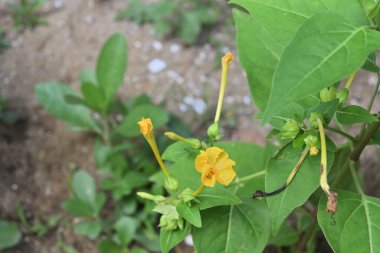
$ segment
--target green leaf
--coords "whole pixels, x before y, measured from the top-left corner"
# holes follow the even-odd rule
[[[293,180],[287,188],[280,193],[267,198],[267,202],[272,222],[272,232],[275,236],[279,230],[283,222],[294,209],[304,204],[310,196],[319,186],[320,170],[320,156],[307,156],[298,171]],[[271,192],[283,186],[285,183],[290,173],[300,159],[303,148],[293,148],[292,145],[288,145],[285,148],[268,161],[266,168],[265,185],[265,189],[267,192]],[[328,152],[328,167],[331,167],[334,158],[333,153]]]
[[[293,39],[284,50],[273,77],[272,88],[270,98],[265,112],[263,116],[263,123],[268,122],[272,116],[288,103],[296,101],[308,95],[319,91],[323,88],[331,85],[349,75],[362,66],[368,55],[380,47],[380,33],[365,27],[360,27],[354,26],[337,13],[331,12],[323,12],[313,16],[300,27]]]
[[[104,97],[107,105],[111,101],[117,89],[123,81],[125,72],[127,65],[127,43],[125,38],[123,34],[118,33],[111,36],[106,42],[102,48],[99,56],[98,57],[96,68],[96,75],[99,87],[103,92]]]
[[[15,223],[4,220],[0,220],[0,232],[1,230],[0,237],[0,250],[6,249],[14,246],[20,242],[21,238],[21,234],[16,224],[13,224]]]
[[[92,83],[87,82],[83,82],[81,85],[81,90],[85,101],[88,106],[101,113],[104,113],[106,108],[106,103],[105,105],[104,97],[100,89]]]
[[[98,221],[83,221],[75,224],[74,226],[74,230],[77,235],[83,235],[88,237],[93,240],[94,240],[97,238],[101,231],[102,226],[100,221],[96,220]]]
[[[122,253],[122,248],[115,242],[111,240],[107,239],[100,241],[99,245],[98,243],[98,248],[100,253]]]
[[[248,11],[250,15],[248,15],[239,10],[234,9],[233,14],[236,25],[237,34],[236,39],[238,50],[239,60],[247,74],[250,90],[256,104],[261,111],[264,110],[268,101],[271,88],[273,75],[283,50],[290,42],[301,25],[309,18],[316,13],[329,10],[334,11],[347,18],[352,23],[358,25],[369,25],[371,24],[361,3],[357,0],[348,0],[344,1],[336,0],[323,0],[307,1],[291,0],[287,1],[267,0],[232,0],[230,3],[239,5]]]
[[[80,73],[80,78],[81,84],[86,83],[91,83],[96,85],[97,83],[96,77],[96,73],[94,69],[90,69],[86,68],[84,69],[82,69]]]
[[[128,244],[132,241],[139,226],[139,221],[136,219],[131,217],[125,216],[123,217],[122,217],[115,223],[114,228],[116,230],[117,236],[121,243],[125,246],[130,245]]]
[[[74,175],[72,181],[72,186],[75,193],[79,200],[83,201],[91,206],[95,207],[96,197],[96,187],[95,182],[91,175],[87,172],[83,170],[78,170]]]
[[[92,206],[91,206],[87,203],[80,200],[76,198],[66,200],[63,204],[63,208],[68,212],[76,216],[81,217],[92,217],[94,214],[94,210]]]
[[[160,246],[163,253],[167,253],[175,246],[183,240],[184,240],[186,236],[190,233],[191,227],[187,222],[182,230],[178,229],[174,230],[169,230],[161,229],[160,232]]]
[[[365,109],[359,106],[353,105],[351,105],[346,107],[341,110],[337,111],[336,115],[338,122],[344,125],[347,125],[361,123],[368,123],[377,122],[378,120],[377,118]]]
[[[328,124],[334,116],[339,104],[339,100],[338,99],[334,99],[334,100],[316,105],[316,106],[309,109],[308,111],[308,115],[309,117],[311,113],[320,113],[320,115],[322,115],[324,122]]]
[[[214,187],[210,188],[208,187],[203,190],[196,198],[200,201],[200,208],[201,210],[206,209],[217,206],[228,205],[233,205],[240,204],[241,200],[237,197],[230,191],[227,190],[222,186],[218,184]]]
[[[377,239],[380,238],[380,199],[346,191],[338,190],[337,195],[338,202],[336,214],[330,215],[326,210],[327,197],[323,195],[319,203],[318,212],[318,221],[325,235],[327,240],[336,253],[373,253],[380,252],[380,241]]]
[[[72,105],[68,104],[65,100],[65,95],[72,95],[77,96],[77,93],[72,90],[69,86],[58,83],[53,82],[49,83],[42,83],[35,85],[35,94],[38,100],[47,111],[52,115],[56,117],[69,123],[79,127],[85,130],[97,130],[98,128],[95,122],[91,116],[90,111],[85,107],[81,105]]]
[[[183,142],[178,141],[167,147],[162,155],[162,159],[169,161],[176,162],[178,162],[183,159],[190,159],[196,156],[199,152],[199,150],[197,150],[191,149],[189,145]]]
[[[123,121],[120,125],[116,130],[116,131],[124,136],[129,137],[135,137],[140,135],[140,129],[137,123],[142,117],[151,119],[155,129],[166,124],[169,120],[169,116],[167,111],[159,107],[151,105],[143,105],[135,108],[129,112]]]
[[[247,197],[242,204],[238,205],[218,207],[206,210],[201,213],[203,224],[202,228],[194,228],[192,233],[193,235],[194,245],[197,252],[217,253],[221,252],[228,253],[245,252],[250,253],[263,252],[266,244],[270,236],[270,220],[267,208],[264,201],[260,200],[253,200]]]
[[[180,37],[186,44],[190,44],[195,42],[194,41],[198,38],[197,37],[201,30],[201,25],[200,20],[197,14],[198,13],[190,12],[184,12],[182,16],[181,24],[179,34]]]
[[[377,54],[373,53],[369,55],[366,60],[362,67],[362,69],[372,72],[376,73],[380,71],[380,68],[377,66],[376,61],[376,55]]]
[[[186,204],[187,203],[180,202],[176,207],[178,214],[186,220],[191,224],[197,227],[201,227],[202,225],[201,217],[200,215],[199,206],[195,205],[191,206],[191,207]]]

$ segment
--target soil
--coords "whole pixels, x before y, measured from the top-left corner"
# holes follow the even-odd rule
[[[0,53],[0,92],[6,99],[12,110],[21,111],[25,116],[25,121],[18,126],[0,126],[0,133],[8,137],[4,140],[0,140],[0,217],[12,220],[17,220],[15,209],[18,203],[25,209],[28,220],[32,221],[38,217],[43,219],[51,215],[63,212],[61,204],[69,195],[67,183],[70,175],[70,167],[76,166],[87,169],[95,175],[96,170],[92,156],[92,135],[67,131],[64,123],[50,116],[38,103],[34,95],[33,88],[36,83],[50,81],[57,81],[65,83],[78,90],[79,86],[78,77],[82,68],[95,66],[97,55],[102,44],[112,33],[120,32],[126,35],[129,44],[128,69],[124,82],[118,92],[118,97],[123,100],[144,92],[150,95],[156,103],[165,103],[169,110],[197,129],[200,121],[211,118],[209,111],[215,107],[218,92],[220,71],[215,65],[218,48],[209,44],[186,47],[177,39],[165,39],[155,36],[153,27],[149,25],[139,26],[131,21],[115,22],[115,14],[126,7],[126,2],[121,0],[105,1],[83,0],[48,1],[44,8],[43,13],[50,25],[40,26],[33,31],[18,32],[12,29],[12,20],[5,6],[8,1],[0,0],[0,27],[5,28],[7,32],[7,38],[12,41],[12,47]],[[257,121],[251,120],[253,113],[257,112],[251,101],[245,76],[237,60],[232,64],[226,96],[224,109],[231,122],[232,131],[227,132],[227,139],[255,142],[264,145],[267,128],[259,128]],[[55,246],[57,239],[54,232],[42,238],[26,236],[18,246],[4,252],[11,253],[36,253],[59,252]],[[379,178],[376,149],[372,147],[364,155],[362,169],[369,183],[366,191],[380,198]],[[364,72],[359,74],[353,86],[353,103],[366,105],[377,78]],[[63,235],[66,242],[73,245],[79,252],[97,252],[95,243],[82,237],[76,237],[64,231]],[[212,32],[212,36],[216,38],[235,55],[234,35],[220,28]],[[166,62],[166,68],[158,73],[152,73],[147,66],[155,58]],[[200,99],[208,106],[204,113],[198,114],[191,103],[185,101]],[[379,111],[380,104],[378,99],[375,103],[374,111]],[[59,9],[53,6],[58,3],[63,4]]]

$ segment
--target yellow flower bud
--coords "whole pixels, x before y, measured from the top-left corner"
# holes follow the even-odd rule
[[[310,148],[310,155],[312,156],[316,156],[319,152],[318,148],[317,148],[314,146]]]
[[[227,52],[222,58],[222,64],[229,64],[227,65],[231,64],[231,62],[235,59],[232,54],[231,52]]]
[[[138,122],[138,124],[140,127],[140,131],[142,135],[146,138],[152,136],[153,130],[153,126],[152,122],[150,118],[142,118],[141,121]]]

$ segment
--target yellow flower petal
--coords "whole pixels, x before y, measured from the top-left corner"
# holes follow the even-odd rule
[[[208,158],[208,162],[210,166],[214,166],[217,161],[217,160],[220,155],[220,154],[224,152],[223,149],[221,149],[217,147],[209,147],[211,148],[207,148],[205,152],[207,153]]]
[[[225,169],[217,172],[216,174],[216,178],[218,182],[224,185],[226,185],[230,184],[235,177],[236,176],[236,172],[231,168],[227,169]]]
[[[209,170],[205,170],[202,174],[201,180],[203,185],[210,187],[214,187],[216,183],[216,176],[213,172],[212,169],[207,169]]]
[[[208,159],[208,155],[205,151],[201,151],[201,154],[196,157],[195,162],[195,167],[198,172],[202,173],[204,170],[209,169]]]

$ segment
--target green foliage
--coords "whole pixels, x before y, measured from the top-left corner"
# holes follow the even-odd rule
[[[21,238],[21,234],[16,224],[15,223],[4,220],[0,220],[0,231],[2,231],[2,233],[0,233],[0,250],[6,249],[14,246],[20,242]]]
[[[14,27],[17,29],[27,29],[34,30],[35,27],[39,25],[47,25],[47,21],[39,15],[37,11],[47,0],[18,0],[18,3],[9,3],[8,6],[12,11],[12,16],[14,23]]]
[[[144,3],[140,0],[128,0],[128,5],[127,9],[119,12],[116,18],[118,20],[127,19],[132,20],[139,24],[146,23],[152,23],[158,35],[173,35],[180,38],[184,43],[190,45],[198,41],[201,34],[221,20],[220,16],[225,14],[223,11],[223,5],[210,0],[202,1],[197,0],[183,1],[161,0],[155,3]]]
[[[380,222],[377,208],[379,199],[363,194],[356,171],[352,169],[366,145],[376,143],[380,125],[378,113],[371,113],[371,108],[376,96],[379,86],[375,87],[371,100],[366,109],[356,105],[345,105],[349,100],[350,86],[356,72],[360,69],[378,73],[375,53],[380,47],[380,34],[377,30],[379,11],[379,1],[350,0],[346,1],[308,1],[292,0],[287,2],[252,0],[248,1],[232,0],[231,4],[240,6],[233,10],[237,31],[237,43],[240,60],[247,74],[250,89],[255,102],[262,112],[256,118],[260,119],[262,124],[269,123],[274,129],[268,136],[271,140],[286,135],[296,138],[286,144],[265,164],[265,192],[257,191],[255,197],[267,197],[267,204],[271,220],[272,231],[275,235],[268,243],[298,251],[314,252],[315,238],[321,229],[334,252],[378,252],[377,240]],[[327,136],[327,146],[321,142],[320,132],[329,134],[328,129],[346,138],[347,142],[344,146],[337,148]],[[314,210],[319,203],[317,220],[312,216],[305,225],[305,213],[299,210]],[[342,125],[352,125],[361,123],[361,130],[356,136],[348,132]],[[298,216],[296,229],[283,224],[290,214]],[[298,134],[289,131],[289,122],[297,123],[300,129]],[[308,148],[314,148],[304,160],[299,160],[302,152],[308,152]],[[340,82],[349,76],[344,87],[340,87]],[[338,196],[336,202],[331,191],[336,191]],[[327,149],[327,158],[319,157]],[[338,129],[331,127],[331,123],[338,125]],[[326,194],[317,189],[319,184]],[[329,174],[324,178],[324,168]],[[333,214],[326,212],[333,207]],[[313,135],[313,146],[309,143]],[[325,160],[329,164],[324,167]],[[320,123],[327,129],[323,130]],[[290,234],[288,239],[284,234]]]

